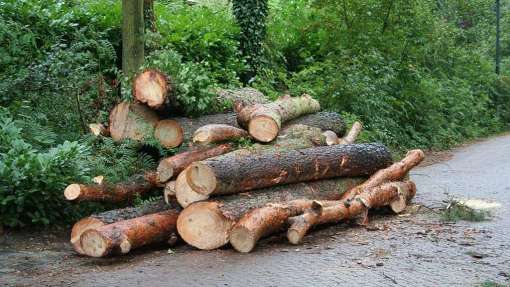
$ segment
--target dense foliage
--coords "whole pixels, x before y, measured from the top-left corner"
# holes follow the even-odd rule
[[[446,148],[471,138],[487,135],[507,128],[510,121],[510,55],[508,3],[502,0],[502,74],[494,74],[495,13],[493,0],[366,0],[278,0],[200,1],[195,5],[188,5],[186,1],[155,0],[156,29],[146,29],[146,66],[156,67],[169,74],[175,87],[180,110],[189,115],[196,115],[218,109],[211,88],[237,86],[249,76],[249,84],[274,97],[286,92],[296,95],[306,92],[318,98],[325,109],[339,111],[350,121],[361,120],[366,129],[362,140],[382,141],[397,151],[414,147],[429,148]],[[136,142],[114,143],[108,139],[93,139],[86,136],[86,123],[106,122],[108,114],[114,104],[131,97],[128,81],[119,71],[121,60],[121,0],[49,0],[0,1],[0,106],[0,129],[0,221],[8,226],[60,222],[80,213],[79,209],[62,201],[62,191],[66,184],[75,181],[89,181],[91,177],[101,174],[113,183],[154,165],[159,155],[171,153],[156,145],[141,147]]]

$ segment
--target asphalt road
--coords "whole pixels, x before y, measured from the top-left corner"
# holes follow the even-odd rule
[[[0,286],[141,286],[321,286],[478,286],[485,282],[495,282],[506,286],[510,286],[510,173],[510,135],[504,135],[453,150],[450,159],[415,169],[411,176],[419,188],[415,204],[404,215],[374,215],[368,227],[339,225],[327,227],[312,233],[300,247],[288,245],[284,237],[278,236],[265,240],[250,254],[239,254],[229,248],[213,251],[200,251],[184,245],[174,248],[171,255],[164,246],[141,250],[127,256],[102,259],[95,259],[76,256],[67,243],[67,232],[8,232],[0,238]],[[437,209],[449,195],[459,198],[483,199],[501,206],[492,210],[493,217],[490,221],[446,223],[440,222]]]

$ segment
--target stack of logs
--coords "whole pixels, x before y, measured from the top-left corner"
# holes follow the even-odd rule
[[[205,116],[198,118],[169,118],[164,116],[173,105],[171,81],[162,73],[149,69],[139,74],[133,82],[134,103],[122,102],[112,110],[107,128],[101,124],[90,124],[91,132],[98,136],[110,136],[117,141],[128,139],[139,141],[155,138],[166,148],[180,148],[176,155],[161,160],[157,169],[133,177],[126,182],[111,184],[99,176],[94,184],[70,184],[64,191],[65,199],[72,201],[92,201],[127,203],[149,191],[160,190],[163,199],[140,206],[113,210],[89,216],[76,223],[71,231],[71,242],[76,252],[93,257],[102,257],[112,254],[124,254],[135,248],[158,243],[174,244],[180,238],[197,249],[211,250],[230,244],[237,251],[250,253],[260,239],[285,230],[290,244],[300,244],[307,233],[316,226],[354,220],[360,224],[367,224],[368,209],[389,208],[396,213],[402,212],[416,193],[416,185],[405,177],[409,171],[424,159],[423,151],[411,150],[401,161],[393,163],[390,151],[383,145],[376,143],[354,144],[363,126],[356,121],[348,131],[341,116],[331,112],[321,112],[319,103],[308,95],[296,97],[284,96],[273,102],[268,101],[261,93],[252,89],[218,90],[218,97],[233,103],[233,112]],[[256,143],[244,148],[236,148],[241,139]]]

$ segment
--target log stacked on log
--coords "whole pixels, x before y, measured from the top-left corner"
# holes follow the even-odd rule
[[[86,217],[75,224],[71,233],[71,243],[78,254],[96,257],[127,253],[135,248],[157,243],[174,243],[178,235],[187,243],[199,249],[211,250],[230,244],[239,252],[251,252],[261,238],[287,230],[287,238],[291,244],[300,244],[307,233],[316,226],[356,219],[362,224],[366,222],[368,209],[388,207],[396,213],[402,212],[416,193],[416,187],[412,181],[403,181],[409,171],[424,159],[423,151],[411,150],[403,160],[393,164],[390,152],[384,145],[376,143],[354,144],[362,129],[361,123],[355,122],[346,134],[346,124],[338,113],[321,112],[319,103],[307,95],[296,97],[284,96],[272,103],[255,89],[217,90],[219,100],[233,103],[234,110],[195,118],[187,118],[164,114],[170,110],[178,110],[170,77],[152,69],[146,69],[133,80],[133,103],[123,102],[115,106],[110,115],[109,125],[90,124],[90,132],[96,136],[110,136],[116,141],[128,139],[143,142],[156,139],[165,148],[181,147],[178,154],[161,159],[156,170],[137,175],[124,182],[112,183],[101,176],[96,176],[93,183],[72,183],[64,191],[65,199],[75,202],[92,201],[132,204],[135,198],[142,198],[159,193],[160,197],[141,206],[112,210]]]

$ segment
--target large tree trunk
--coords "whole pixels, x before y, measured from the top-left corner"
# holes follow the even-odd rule
[[[368,176],[383,168],[389,166],[392,162],[391,154],[387,148],[380,144],[356,144],[352,145],[343,145],[323,146],[297,150],[277,151],[260,155],[252,155],[241,158],[226,157],[209,159],[191,164],[186,172],[189,184],[194,191],[206,195],[215,195],[232,194],[255,189],[284,184],[307,181],[338,177]]]
[[[360,221],[366,223],[369,209],[389,206],[395,213],[399,213],[403,211],[409,201],[416,195],[416,186],[411,180],[404,182],[390,182],[373,188],[367,189],[350,201],[342,200],[333,202],[329,202],[326,206],[319,202],[314,202],[311,208],[302,214],[294,217],[289,218],[290,227],[287,233],[288,240],[293,244],[300,244],[310,228],[319,225],[338,222],[344,220],[357,218],[361,216]]]
[[[122,3],[122,68],[124,75],[130,77],[143,65],[144,59],[144,38],[143,5],[143,0],[123,0]]]
[[[70,201],[88,201],[111,202],[113,203],[128,202],[138,196],[148,192],[159,186],[156,179],[157,175],[154,173],[150,172],[143,175],[135,175],[125,182],[113,184],[108,183],[94,184],[71,184],[67,186],[64,193],[65,198]]]
[[[422,162],[425,156],[422,150],[417,149],[409,151],[405,157],[401,161],[397,162],[386,168],[380,170],[369,178],[366,182],[359,186],[345,193],[342,199],[346,200],[351,199],[362,192],[366,189],[373,188],[382,184],[386,182],[392,181],[396,181],[400,180],[405,177],[407,173],[421,162]]]
[[[321,130],[317,128],[300,125],[294,125],[285,129],[277,139],[270,144],[255,144],[249,148],[237,150],[214,158],[214,159],[233,162],[243,160],[241,159],[255,155],[261,156],[265,154],[273,154],[276,152],[281,152],[306,148],[318,145],[326,145],[325,138],[322,134]],[[200,193],[194,190],[190,187],[187,175],[187,170],[183,170],[177,179],[176,184],[176,194],[178,202],[184,207],[194,202],[207,199],[209,196],[208,194]]]
[[[163,211],[169,209],[170,207],[162,201],[148,203],[138,207],[129,207],[121,209],[112,210],[96,214],[91,215],[75,223],[72,229],[70,242],[77,253],[84,254],[84,253],[81,247],[80,240],[81,235],[87,230],[91,229],[95,229],[105,225],[146,215]]]
[[[364,180],[361,178],[339,178],[337,179],[326,180],[304,183],[300,183],[257,190],[247,194],[241,194],[228,196],[205,202],[197,202],[189,206],[182,211],[177,223],[177,228],[182,238],[189,244],[200,249],[213,249],[218,248],[228,243],[230,235],[231,228],[241,216],[250,210],[261,207],[268,203],[283,203],[295,200],[310,199],[333,200],[339,199],[343,192],[357,185]]]
[[[223,144],[217,147],[209,148],[201,148],[201,149],[184,152],[161,160],[158,166],[157,171],[158,180],[160,183],[164,183],[171,179],[178,174],[192,163],[198,161],[206,159],[220,155],[228,152],[232,150],[232,145],[228,144]]]
[[[237,117],[239,125],[243,127],[257,140],[263,142],[269,142],[275,139],[282,127],[282,124],[290,120],[297,118],[302,115],[318,112],[320,108],[319,102],[306,95],[299,97],[295,97],[285,96],[272,103],[266,104],[255,105],[243,107],[238,106],[237,109],[238,112]]]
[[[175,209],[168,210],[143,216],[102,226],[98,228],[85,231],[81,236],[80,240],[82,249],[85,254],[92,257],[103,257],[115,253],[125,254],[136,248],[147,245],[167,241],[173,237],[176,230],[176,223],[179,215],[179,211]]]
[[[222,124],[210,124],[201,127],[194,132],[193,137],[193,142],[200,144],[205,145],[213,143],[224,142],[230,140],[234,140],[242,138],[248,138],[249,134],[244,130],[233,126]]]
[[[142,141],[153,136],[155,127],[159,120],[158,116],[152,110],[145,106],[140,104],[134,104],[126,102],[122,102],[114,107],[109,117],[109,127],[111,136],[113,140],[118,141],[125,139],[130,139],[138,141]]]
[[[154,69],[146,69],[146,70],[137,75],[133,81],[132,89],[132,93],[135,99],[142,103],[147,104],[150,108],[155,109],[161,109],[168,104],[169,100],[168,99],[169,93],[172,93],[172,88],[171,84],[166,75],[159,71]]]

